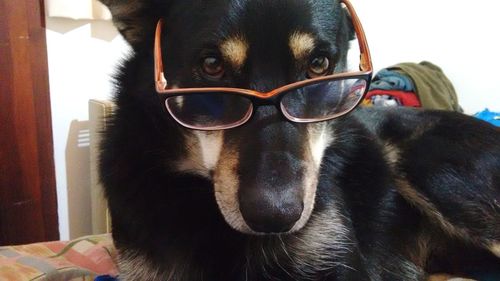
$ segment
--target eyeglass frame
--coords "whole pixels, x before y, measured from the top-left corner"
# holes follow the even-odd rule
[[[340,0],[346,7],[351,17],[360,50],[360,58],[359,71],[343,73],[338,73],[304,80],[285,85],[268,92],[261,92],[249,89],[225,87],[189,88],[168,88],[168,84],[164,74],[161,38],[163,25],[163,19],[159,19],[156,27],[154,47],[154,68],[155,88],[157,93],[162,96],[168,95],[167,99],[171,97],[205,93],[215,93],[238,95],[243,96],[250,100],[252,106],[243,118],[237,122],[231,124],[201,127],[192,126],[183,122],[177,118],[166,104],[165,105],[170,114],[178,123],[187,128],[197,130],[209,131],[229,129],[243,125],[252,117],[255,105],[268,104],[275,104],[287,120],[298,123],[310,123],[331,120],[348,114],[359,106],[367,92],[372,78],[373,68],[371,57],[366,37],[361,23],[352,5],[349,0]],[[361,79],[367,82],[364,92],[354,106],[348,110],[328,117],[307,119],[294,117],[288,114],[281,103],[281,98],[287,93],[293,90],[325,81],[356,79]]]

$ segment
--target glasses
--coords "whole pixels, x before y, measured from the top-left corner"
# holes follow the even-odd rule
[[[161,46],[161,39],[163,20],[159,21],[156,29],[154,50],[155,82],[156,90],[160,96],[164,97],[166,109],[175,120],[184,127],[197,130],[219,130],[228,129],[243,125],[250,119],[256,107],[262,105],[275,105],[289,121],[301,123],[319,122],[333,119],[347,114],[356,108],[362,100],[368,90],[372,74],[372,64],[368,46],[362,26],[351,3],[347,0],[341,0],[350,14],[359,45],[360,51],[360,71],[334,74],[292,83],[265,93],[247,89],[233,88],[169,88],[164,73]]]

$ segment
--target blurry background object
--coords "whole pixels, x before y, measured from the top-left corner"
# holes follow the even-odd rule
[[[458,97],[454,86],[439,66],[427,61],[423,61],[419,63],[400,63],[390,67],[380,70],[375,76],[370,86],[370,90],[365,98],[364,105],[383,106],[396,106],[419,107],[430,109],[448,110],[462,112],[464,111],[459,104]]]
[[[48,17],[59,17],[68,18],[76,20],[111,20],[111,15],[106,7],[99,2],[95,0],[46,0],[46,12]]]
[[[498,127],[500,127],[500,112],[493,112],[488,109],[486,109],[482,111],[475,114],[475,117],[488,122]]]

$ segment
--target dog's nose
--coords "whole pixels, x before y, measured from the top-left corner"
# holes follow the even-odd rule
[[[250,163],[257,163],[253,169],[243,166],[239,168],[246,168],[240,171],[240,188],[238,193],[240,210],[243,217],[248,226],[254,231],[264,233],[280,233],[289,231],[300,218],[304,207],[303,180],[304,168],[300,159],[289,152],[276,151],[258,153],[255,161],[250,161]]]
[[[244,217],[246,223],[253,231],[261,233],[281,233],[286,232],[292,229],[295,224],[300,218],[302,211],[302,207],[298,208],[295,208],[286,212],[283,212],[270,214],[263,210],[256,210],[256,212],[252,212]]]
[[[253,231],[261,233],[279,233],[286,232],[292,229],[296,222],[300,219],[303,209],[303,203],[295,200],[278,200],[273,204],[267,204],[270,202],[256,202],[250,198],[243,200],[240,207],[245,210],[242,214],[244,219],[247,224]]]

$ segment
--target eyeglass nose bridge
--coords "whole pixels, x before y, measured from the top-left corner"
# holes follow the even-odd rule
[[[256,96],[252,97],[252,102],[259,106],[270,105],[274,105],[278,103],[279,103],[279,97],[281,96],[277,96],[259,97],[254,97]]]
[[[290,121],[294,121],[289,119],[283,110],[283,108],[281,105],[281,95],[277,96],[273,96],[264,98],[259,97],[255,97],[251,99],[253,109],[252,110],[253,112],[251,117],[247,122],[251,119],[258,115],[260,109],[264,107],[274,107],[274,108],[278,114],[282,116],[285,120]]]

